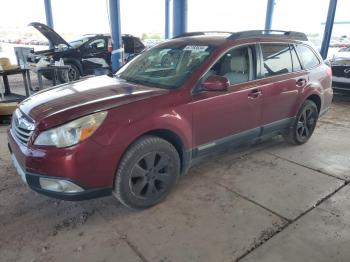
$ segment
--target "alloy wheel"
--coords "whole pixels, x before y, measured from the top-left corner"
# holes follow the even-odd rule
[[[171,183],[171,175],[169,171],[170,167],[170,159],[165,153],[161,152],[150,152],[145,155],[136,163],[132,169],[130,178],[129,183],[130,188],[133,195],[139,198],[148,199],[152,199],[157,198],[163,194]]]
[[[76,80],[77,76],[77,73],[75,69],[73,68],[69,68],[68,74],[69,80],[69,81],[73,81]]]
[[[316,120],[317,117],[313,109],[314,108],[305,108],[302,113],[299,117],[296,130],[298,139],[301,141],[306,140],[310,137],[315,127],[317,119]]]

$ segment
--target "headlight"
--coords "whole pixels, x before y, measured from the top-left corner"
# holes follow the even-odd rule
[[[36,139],[34,143],[35,145],[50,146],[55,146],[59,148],[71,146],[83,141],[92,135],[102,123],[107,115],[107,111],[97,113],[82,117],[55,128],[47,130],[41,133]]]

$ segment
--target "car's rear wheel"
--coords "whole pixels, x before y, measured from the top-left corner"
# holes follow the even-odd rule
[[[172,144],[161,138],[153,136],[144,136],[131,145],[121,160],[116,176],[114,190],[115,194],[119,201],[130,208],[141,209],[150,207],[162,201],[169,193],[176,183],[180,170],[180,159],[177,151]]]
[[[79,79],[80,77],[80,72],[77,66],[71,63],[66,63],[64,64],[70,66],[70,70],[69,68],[68,73],[69,82],[75,81]],[[60,82],[65,83],[67,82],[67,78],[65,73],[62,72],[58,74],[58,79],[59,77]]]
[[[309,139],[313,133],[316,126],[319,114],[316,104],[310,100],[306,100],[300,109],[291,127],[288,131],[288,133],[284,134],[285,139],[289,142],[296,145],[300,145],[306,143]]]

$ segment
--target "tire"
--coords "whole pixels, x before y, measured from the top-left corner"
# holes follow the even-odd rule
[[[306,100],[301,107],[291,127],[288,131],[289,132],[283,135],[287,142],[296,145],[301,145],[307,142],[310,138],[313,133],[316,126],[319,114],[316,104],[310,100]]]
[[[144,209],[155,205],[162,201],[170,192],[175,185],[180,172],[180,159],[177,151],[172,144],[161,138],[153,136],[144,136],[131,145],[124,155],[117,171],[114,188],[114,194],[121,203],[130,208],[137,209]]]
[[[79,79],[81,75],[80,76],[80,72],[77,66],[71,63],[65,63],[65,65],[69,65],[70,67],[69,72],[68,70],[69,82],[75,81]],[[65,75],[63,73],[59,73],[58,76],[59,79],[61,83],[67,83]]]

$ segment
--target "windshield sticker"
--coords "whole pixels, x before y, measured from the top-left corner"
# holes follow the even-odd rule
[[[182,50],[187,51],[197,52],[201,52],[205,51],[208,47],[209,46],[206,46],[192,45],[188,45]]]

